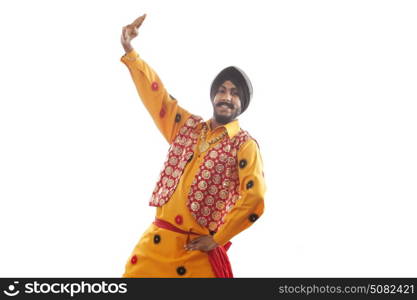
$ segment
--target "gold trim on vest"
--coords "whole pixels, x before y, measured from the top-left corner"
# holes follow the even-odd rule
[[[166,161],[162,170],[160,173],[159,179],[153,191],[149,204],[151,206],[161,206],[167,203],[175,190],[184,169],[188,161],[193,154],[196,143],[197,142],[198,134],[192,132],[203,118],[193,115],[187,119],[184,125],[180,128],[178,133],[170,147]]]

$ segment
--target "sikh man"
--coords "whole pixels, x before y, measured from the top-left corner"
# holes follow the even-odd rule
[[[133,250],[125,266],[123,277],[208,277],[229,278],[233,277],[232,269],[226,252],[231,244],[231,238],[252,225],[264,212],[264,195],[266,188],[263,171],[263,165],[258,144],[246,131],[240,128],[237,117],[247,109],[252,95],[252,86],[246,74],[237,67],[231,66],[224,69],[216,76],[211,85],[210,95],[213,108],[213,117],[206,121],[182,108],[174,97],[170,95],[153,69],[143,60],[130,43],[138,34],[138,29],[146,18],[144,14],[122,29],[121,42],[126,53],[120,59],[127,67],[140,97],[159,130],[170,145],[168,155],[148,204],[156,207],[156,219],[146,230]]]

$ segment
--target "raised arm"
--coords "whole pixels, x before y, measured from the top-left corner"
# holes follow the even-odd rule
[[[139,95],[142,101],[158,128],[170,145],[171,144],[179,129],[191,115],[188,111],[179,106],[177,100],[168,93],[156,72],[143,60],[140,57],[131,44],[132,39],[138,35],[138,30],[146,16],[146,13],[138,18],[132,23],[123,27],[121,38],[121,43],[126,53],[120,59],[128,68]]]

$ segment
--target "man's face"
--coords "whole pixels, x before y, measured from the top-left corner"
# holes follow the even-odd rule
[[[231,81],[227,80],[221,84],[218,89],[213,100],[213,115],[216,121],[221,124],[226,124],[235,119],[241,112],[241,103],[237,87],[231,82]]]

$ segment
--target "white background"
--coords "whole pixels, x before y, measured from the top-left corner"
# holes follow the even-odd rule
[[[141,103],[128,71],[120,60],[124,52],[120,44],[121,28],[143,13],[148,14],[133,45],[144,59],[156,70],[170,93],[187,109],[208,119],[212,113],[209,97],[210,84],[215,75],[225,66],[238,65],[250,76],[254,87],[254,96],[249,108],[239,119],[241,126],[259,141],[264,162],[268,189],[265,201],[265,213],[256,224],[234,238],[229,254],[236,277],[371,276],[417,276],[416,208],[417,194],[417,85],[417,3],[413,1],[51,1],[2,1],[0,5],[0,277],[43,276],[70,277],[120,277],[133,248],[154,217],[155,209],[147,204],[169,147]]]

